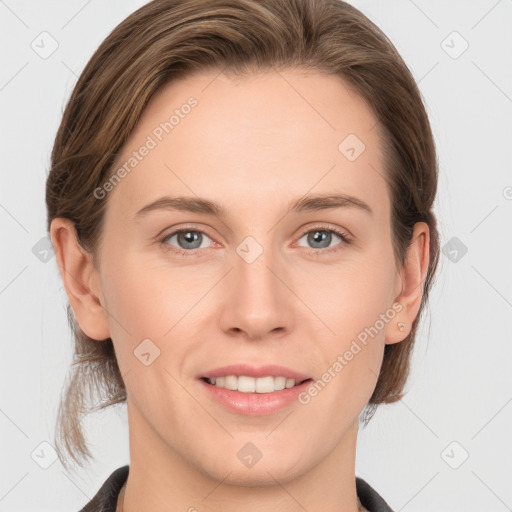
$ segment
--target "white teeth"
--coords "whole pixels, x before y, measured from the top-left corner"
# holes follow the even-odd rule
[[[258,378],[255,378],[247,376],[240,376],[231,375],[220,377],[207,379],[209,383],[219,387],[231,390],[238,390],[239,392],[250,393],[269,393],[293,387],[296,383],[295,379],[288,379],[282,376],[274,377],[270,376]]]
[[[234,376],[225,376],[224,379],[224,386],[226,389],[233,390],[237,390],[237,378]]]
[[[237,381],[237,385],[236,389],[241,392],[248,393],[254,393],[256,390],[256,379],[251,377],[245,376],[238,376],[240,377],[230,376]],[[257,379],[260,380],[262,379]]]
[[[278,376],[280,377],[275,377],[274,380],[275,390],[281,390],[285,388],[286,382],[286,378],[284,377]]]

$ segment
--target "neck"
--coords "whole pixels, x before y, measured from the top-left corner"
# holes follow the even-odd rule
[[[365,511],[357,497],[355,481],[355,453],[358,423],[353,424],[330,454],[307,471],[289,480],[285,475],[275,479],[271,471],[260,469],[266,477],[256,483],[233,476],[232,471],[227,471],[220,478],[208,473],[200,460],[194,461],[186,460],[161,439],[159,435],[139,416],[137,411],[128,407],[130,429],[130,469],[127,481],[119,496],[117,512],[149,512],[155,510],[174,512],[179,510],[209,512],[236,512],[243,506],[244,512],[260,512],[264,510],[273,510],[277,512],[302,512],[306,510],[324,510],[340,512],[356,512]]]

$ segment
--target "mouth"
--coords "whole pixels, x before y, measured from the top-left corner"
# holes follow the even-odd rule
[[[257,367],[245,364],[234,364],[204,372],[196,376],[198,380],[210,399],[224,407],[228,411],[237,415],[254,416],[260,416],[271,415],[295,404],[299,394],[305,390],[313,379],[307,375],[280,365],[267,365]]]
[[[243,393],[258,393],[263,394],[268,393],[272,393],[299,386],[307,382],[312,380],[311,378],[301,379],[288,378],[284,376],[275,376],[253,377],[245,375],[228,375],[216,377],[201,377],[201,379],[208,384],[215,387]]]

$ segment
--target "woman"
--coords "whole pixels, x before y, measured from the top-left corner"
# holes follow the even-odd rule
[[[130,465],[116,469],[84,510],[148,511],[153,510],[296,510],[391,511],[389,504],[366,482],[354,474],[359,418],[367,424],[378,405],[402,398],[416,332],[438,261],[438,236],[432,207],[438,182],[434,142],[422,99],[408,68],[384,34],[356,8],[337,0],[181,0],[153,0],[128,17],[104,40],[83,71],[67,105],[55,142],[47,185],[48,227],[70,304],[68,312],[75,336],[75,359],[60,408],[57,441],[63,464],[65,450],[78,463],[90,456],[80,425],[85,413],[126,401],[129,427]]]

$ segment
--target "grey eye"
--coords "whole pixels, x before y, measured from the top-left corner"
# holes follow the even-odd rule
[[[306,233],[302,236],[300,240],[306,237],[307,239],[307,243],[310,244],[309,248],[317,249],[321,249],[328,248],[333,240],[333,235],[341,240],[342,240],[342,237],[331,230],[321,229],[315,229]]]
[[[197,249],[202,248],[202,244],[205,240],[205,238],[209,239],[208,235],[197,230],[181,230],[175,232],[171,234],[165,239],[168,244],[176,237],[176,241],[178,248],[183,249],[193,250]]]

